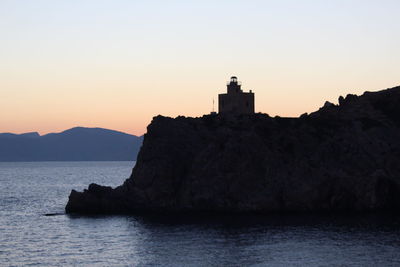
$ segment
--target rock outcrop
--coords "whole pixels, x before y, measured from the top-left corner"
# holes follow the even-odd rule
[[[238,212],[341,211],[400,211],[400,86],[377,92],[367,92],[360,96],[351,95],[339,98],[339,105],[328,103],[316,112],[296,118],[272,118],[265,114],[234,116],[208,115],[198,118],[178,117],[174,119],[160,116],[155,117],[150,125],[130,178],[122,185],[114,189],[93,184],[83,192],[72,191],[66,209],[66,213],[126,213],[149,212]]]

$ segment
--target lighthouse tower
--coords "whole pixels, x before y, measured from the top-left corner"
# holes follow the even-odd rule
[[[223,94],[219,94],[218,103],[219,114],[253,114],[255,111],[254,98],[254,94],[251,90],[248,92],[242,92],[241,85],[238,81],[236,76],[232,76],[230,80],[227,84],[227,93]]]

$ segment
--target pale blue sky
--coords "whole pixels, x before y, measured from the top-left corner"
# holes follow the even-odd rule
[[[293,116],[316,110],[326,100],[335,102],[339,95],[382,89],[400,84],[400,1],[229,1],[81,1],[0,0],[0,132],[22,132],[32,130],[43,132],[55,131],[78,125],[106,127],[138,134],[143,133],[152,116],[156,114],[198,116],[211,110],[212,99],[225,90],[224,86],[230,75],[237,75],[242,82],[244,89],[252,89],[256,94],[256,110],[274,115]]]

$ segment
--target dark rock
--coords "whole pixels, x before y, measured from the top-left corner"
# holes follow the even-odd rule
[[[300,115],[300,118],[306,118],[308,115],[308,113],[304,113]]]
[[[329,105],[302,118],[272,118],[263,114],[232,116],[204,116],[200,118],[178,117],[174,119],[160,116],[155,117],[150,125],[131,176],[124,184],[114,189],[93,184],[82,193],[72,190],[66,209],[66,213],[112,213],[205,211],[210,212],[276,212],[359,211],[398,211],[400,207],[400,104],[400,87],[373,93],[369,92],[361,96],[348,95],[339,99],[340,106]]]
[[[348,103],[353,102],[358,100],[358,96],[353,94],[348,94],[345,99],[346,102]]]
[[[339,105],[343,105],[344,103],[344,97],[342,96],[341,95],[338,99]]]
[[[325,102],[323,107],[327,108],[328,107],[332,107],[336,106],[332,103],[328,101]]]

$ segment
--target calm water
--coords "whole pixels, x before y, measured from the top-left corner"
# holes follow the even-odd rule
[[[80,217],[63,215],[47,217],[44,213],[62,213],[71,188],[82,190],[91,182],[114,186],[121,184],[130,173],[133,162],[46,162],[44,163],[0,163],[0,266],[41,265],[59,266],[63,265],[134,266],[153,265],[172,266],[241,266],[245,265],[274,266],[400,266],[400,218],[389,216],[361,216],[349,218],[322,216],[218,217],[199,218],[175,217],[154,218],[133,216],[114,216]]]

